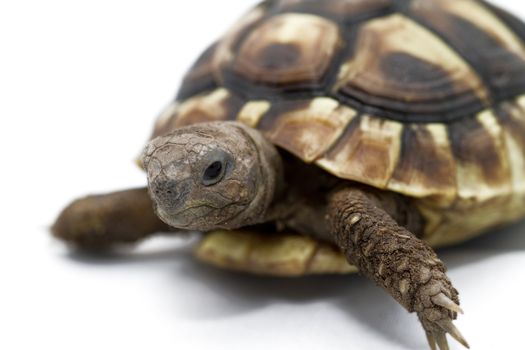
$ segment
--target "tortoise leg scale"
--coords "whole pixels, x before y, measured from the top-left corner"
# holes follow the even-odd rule
[[[128,243],[133,243],[145,238],[156,232],[163,231],[170,231],[169,227],[161,221],[154,213],[152,203],[146,188],[139,188],[102,195],[94,195],[76,200],[63,210],[52,227],[52,231],[55,237],[59,238],[79,248],[94,250],[109,248],[115,244]]]
[[[400,226],[386,211],[382,209],[380,203],[374,195],[358,189],[343,189],[333,193],[330,198],[327,218],[331,233],[335,241],[340,247],[350,262],[359,268],[360,272],[382,287],[410,312],[416,312],[426,333],[431,348],[435,350],[437,344],[441,350],[449,349],[446,338],[447,333],[468,348],[468,344],[452,322],[460,311],[458,294],[446,274],[446,267],[429,246],[404,227]]]

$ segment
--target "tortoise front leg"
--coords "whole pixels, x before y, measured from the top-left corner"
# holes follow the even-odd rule
[[[416,312],[425,330],[431,349],[436,350],[436,341],[441,350],[448,349],[446,334],[448,333],[468,349],[468,344],[452,322],[460,311],[458,294],[446,274],[446,267],[429,246],[395,221],[383,208],[388,209],[377,196],[358,189],[344,189],[336,192],[331,196],[328,211],[328,223],[334,239],[351,263],[357,266],[362,273],[383,288],[410,312]]]
[[[94,195],[76,200],[63,210],[52,227],[52,232],[55,237],[80,248],[89,249],[104,249],[119,243],[134,243],[158,231],[169,231],[170,227],[161,221],[154,213],[151,200],[146,188],[139,188],[102,195]]]

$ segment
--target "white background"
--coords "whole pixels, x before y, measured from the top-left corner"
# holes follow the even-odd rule
[[[144,175],[131,164],[149,135],[154,117],[172,98],[181,76],[197,55],[255,1],[240,0],[144,1],[60,1],[0,0],[0,140],[1,144],[0,193],[0,349],[358,349],[424,349],[427,344],[415,316],[408,314],[389,297],[360,276],[293,279],[258,278],[219,271],[192,260],[189,239],[157,238],[144,243],[137,250],[101,259],[71,253],[48,235],[47,229],[62,206],[78,195],[144,185]],[[439,251],[450,269],[450,276],[461,293],[462,305],[467,313],[456,322],[474,349],[523,349],[522,323],[525,312],[525,223],[489,235],[458,247]],[[496,1],[525,18],[525,6],[517,0]]]

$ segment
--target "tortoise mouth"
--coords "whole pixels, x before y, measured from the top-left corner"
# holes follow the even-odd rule
[[[192,222],[188,220],[188,217],[184,215],[184,213],[196,207],[190,208],[185,208],[176,212],[172,213],[168,213],[157,205],[155,210],[158,217],[164,222],[170,226],[175,228],[184,229],[189,229],[192,223]]]
[[[188,206],[176,211],[167,211],[159,205],[155,205],[155,211],[160,219],[167,224],[173,227],[181,229],[206,232],[219,229],[227,229],[229,223],[242,214],[247,210],[246,206],[238,203],[231,203],[223,207],[217,208],[209,204],[197,204]]]

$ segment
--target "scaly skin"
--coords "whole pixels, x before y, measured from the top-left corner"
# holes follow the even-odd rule
[[[429,246],[405,228],[397,224],[377,203],[374,197],[359,189],[350,188],[336,191],[330,198],[327,219],[335,241],[343,251],[349,262],[357,266],[362,273],[384,289],[410,312],[416,312],[427,334],[431,348],[435,350],[435,341],[441,349],[448,349],[445,336],[447,332],[468,348],[468,345],[452,323],[460,310],[458,294],[446,274],[446,267]]]
[[[163,223],[153,212],[152,202],[145,187],[102,195],[94,195],[76,200],[63,210],[52,227],[52,231],[54,236],[72,245],[83,249],[96,250],[105,249],[120,243],[134,243],[147,237],[156,232],[172,230],[169,226]]]

